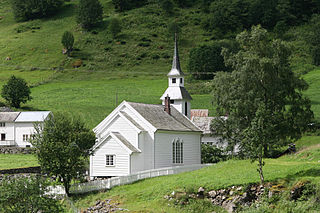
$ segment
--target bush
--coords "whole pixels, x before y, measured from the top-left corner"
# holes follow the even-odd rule
[[[27,101],[32,99],[30,95],[31,93],[30,89],[24,79],[15,77],[16,76],[12,75],[8,82],[3,86],[1,94],[2,96],[12,107],[19,108],[21,103],[26,103]]]
[[[58,200],[55,199],[48,194],[48,187],[49,185],[47,181],[41,177],[31,176],[33,177],[19,177],[11,178],[5,177],[0,183],[0,206],[1,212],[14,213],[39,212],[64,212]]]
[[[112,4],[113,3],[116,10],[121,12],[144,6],[146,3],[147,5],[147,0],[112,0]]]
[[[99,0],[80,0],[78,9],[77,14],[77,23],[79,23],[83,29],[90,29],[102,21],[103,9],[103,8]]]
[[[64,47],[67,51],[68,56],[69,55],[73,48],[74,41],[74,37],[72,33],[68,31],[65,31],[62,37],[61,43],[62,43]]]
[[[32,0],[34,1],[28,0],[11,0],[11,4],[14,16],[17,21],[24,21],[32,19],[40,18],[49,16],[53,14],[59,9],[60,9],[64,2],[63,0]]]
[[[317,66],[319,66],[320,64],[320,15],[317,15],[313,17],[311,21],[312,26],[312,30],[309,32],[311,33],[309,39],[308,38],[310,46],[311,54],[313,60],[313,64]]]
[[[171,15],[173,13],[174,5],[172,1],[173,0],[162,0],[161,2],[160,0],[160,5],[161,9],[167,13],[167,14]]]
[[[216,147],[218,146],[206,144],[201,144],[201,163],[216,163],[220,161],[223,161],[227,159],[227,155],[224,154],[223,150],[222,150]]]
[[[193,48],[190,52],[188,64],[188,70],[194,79],[200,79],[202,80],[207,79],[211,79],[214,77],[214,73],[220,71],[228,71],[231,69],[227,67],[226,68],[223,57],[221,53],[223,47],[230,49],[232,51],[236,51],[237,48],[235,42],[226,41],[221,42],[216,42],[210,45],[203,45],[199,47]]]
[[[115,38],[116,38],[119,33],[120,33],[122,29],[120,21],[118,18],[112,18],[109,23],[108,28],[111,33],[114,39]]]

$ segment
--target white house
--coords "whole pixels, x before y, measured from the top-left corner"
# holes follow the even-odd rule
[[[97,137],[97,141],[92,149],[93,154],[90,158],[90,177],[123,176],[140,171],[165,167],[185,165],[200,164],[201,160],[200,141],[202,131],[193,124],[187,116],[190,116],[190,103],[191,97],[184,87],[184,78],[180,67],[178,54],[177,43],[175,43],[175,49],[172,69],[168,75],[169,79],[169,87],[161,98],[164,101],[162,105],[147,104],[141,103],[123,102],[97,126],[93,130]]]
[[[51,112],[49,111],[35,111],[31,112],[0,112],[0,146],[13,146],[26,147],[30,147],[31,145],[29,141],[32,136],[35,132],[34,125],[36,122],[41,123],[45,121]]]

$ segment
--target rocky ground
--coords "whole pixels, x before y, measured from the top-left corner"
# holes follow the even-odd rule
[[[114,202],[110,199],[108,199],[101,201],[102,200],[98,200],[94,206],[90,207],[83,211],[80,212],[83,213],[106,213],[120,211],[129,211],[129,210],[117,207],[119,206],[119,204],[118,202]]]

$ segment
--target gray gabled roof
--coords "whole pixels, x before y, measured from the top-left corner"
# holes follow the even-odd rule
[[[201,130],[196,127],[191,121],[172,106],[171,107],[171,115],[164,111],[164,106],[162,105],[147,104],[127,102],[130,106],[134,108],[137,112],[153,126],[158,130],[176,131],[191,132],[201,132]]]
[[[123,135],[120,134],[122,133],[116,132],[112,132],[117,138],[119,140],[129,149],[133,152],[142,152],[140,151],[133,146]]]
[[[120,111],[120,113],[124,115],[126,119],[127,119],[140,130],[143,131],[145,131],[145,129],[140,125],[129,115],[125,112],[124,111]]]
[[[0,122],[14,122],[20,113],[21,112],[0,112]]]

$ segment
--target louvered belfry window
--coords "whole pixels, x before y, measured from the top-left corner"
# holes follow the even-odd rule
[[[181,139],[177,139],[173,141],[172,146],[172,156],[173,164],[183,164],[183,141]]]

